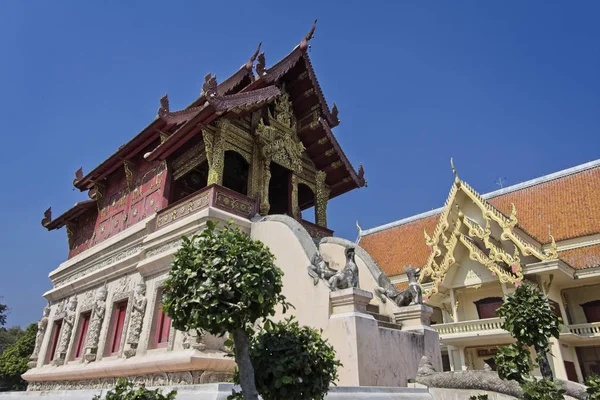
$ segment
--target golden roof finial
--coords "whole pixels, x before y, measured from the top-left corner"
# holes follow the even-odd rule
[[[356,226],[360,234],[362,231],[362,229],[359,224],[358,220],[356,220]]]
[[[458,179],[458,178],[457,169],[456,171],[454,164],[453,159],[451,156],[450,160],[452,171],[456,179]]]

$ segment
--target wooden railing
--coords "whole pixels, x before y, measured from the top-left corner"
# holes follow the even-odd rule
[[[470,333],[479,333],[502,330],[500,318],[492,318],[490,319],[475,320],[469,321],[464,321],[455,323],[451,323],[432,325],[433,328],[437,331],[440,336],[448,335],[463,334],[468,337]]]
[[[320,238],[333,236],[333,231],[315,224],[311,222],[303,220],[300,221],[300,222],[310,235],[311,237],[320,239]]]
[[[257,213],[257,202],[253,199],[219,185],[211,185],[193,194],[174,203],[168,207],[158,212],[156,223],[156,229],[160,229],[190,215],[194,214],[208,207],[214,207],[240,216],[246,218],[251,218]]]

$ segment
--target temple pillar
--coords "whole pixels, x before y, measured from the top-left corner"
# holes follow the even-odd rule
[[[295,172],[290,172],[289,189],[289,197],[288,195],[289,202],[289,207],[288,205],[290,215],[296,220],[300,220],[300,213],[298,201],[298,177]]]
[[[264,165],[262,186],[260,204],[260,215],[268,215],[270,209],[269,196],[269,185],[271,177],[270,164],[269,160],[265,160]]]
[[[330,189],[326,186],[325,181],[327,176],[325,172],[321,171],[317,171],[316,176],[316,190],[315,213],[315,220],[316,224],[322,227],[327,228],[327,204],[329,199]]]
[[[218,184],[222,186],[224,165],[224,127],[226,122],[218,123],[219,129],[215,131],[209,128],[202,129],[209,170],[208,173],[207,185]]]
[[[454,323],[458,322],[457,310],[455,296],[454,289],[452,288],[450,288],[450,298],[452,314],[453,321]]]

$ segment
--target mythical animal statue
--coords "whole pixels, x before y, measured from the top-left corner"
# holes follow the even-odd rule
[[[308,274],[313,278],[314,286],[318,284],[319,280],[324,280],[325,284],[329,286],[329,281],[338,271],[330,268],[327,262],[325,262],[318,251],[312,257],[311,263],[308,267]]]
[[[403,268],[408,278],[409,286],[406,290],[399,290],[394,286],[386,275],[382,272],[378,278],[378,285],[375,289],[375,293],[380,297],[383,303],[385,303],[387,298],[394,302],[397,306],[401,307],[423,303],[421,287],[418,283],[418,281],[420,270],[410,266]]]
[[[43,316],[38,323],[38,330],[36,335],[35,346],[32,356],[30,358],[30,362],[28,363],[29,367],[33,368],[36,366],[40,349],[44,335],[48,325],[48,318],[50,311],[50,307],[48,304],[43,311]]]
[[[139,283],[136,287],[132,308],[129,330],[127,340],[128,348],[124,353],[125,357],[128,358],[135,356],[139,342],[142,326],[143,319],[147,303],[146,294],[146,283]]]
[[[358,268],[355,262],[355,247],[350,246],[345,249],[346,263],[344,268],[333,275],[329,280],[329,286],[332,291],[351,288],[359,288],[359,277]]]

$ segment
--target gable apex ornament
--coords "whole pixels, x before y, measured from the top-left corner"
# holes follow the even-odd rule
[[[49,207],[44,213],[44,217],[41,221],[41,223],[43,227],[47,227],[51,221],[52,219],[52,214],[51,207]]]
[[[456,180],[458,180],[458,174],[453,161],[453,159],[451,156],[450,160],[451,168]]]
[[[209,97],[213,97],[217,96],[217,82],[216,75],[211,75],[213,74],[209,73],[205,75],[205,80],[202,87],[202,91],[201,95],[203,95]]]
[[[168,115],[170,111],[170,107],[169,103],[168,94],[166,94],[160,98],[160,106],[158,110],[158,116],[163,119]]]
[[[251,57],[242,67],[243,68],[249,71],[252,71],[254,62],[255,62],[259,54],[261,48],[262,42],[259,42],[257,48]]]
[[[83,177],[83,171],[81,166],[75,173],[75,178],[73,181],[73,185],[76,185]]]
[[[310,30],[305,36],[302,40],[300,44],[300,48],[301,50],[305,50],[309,47],[308,43],[314,36],[315,28],[316,30],[317,19],[315,19],[312,26]]]

